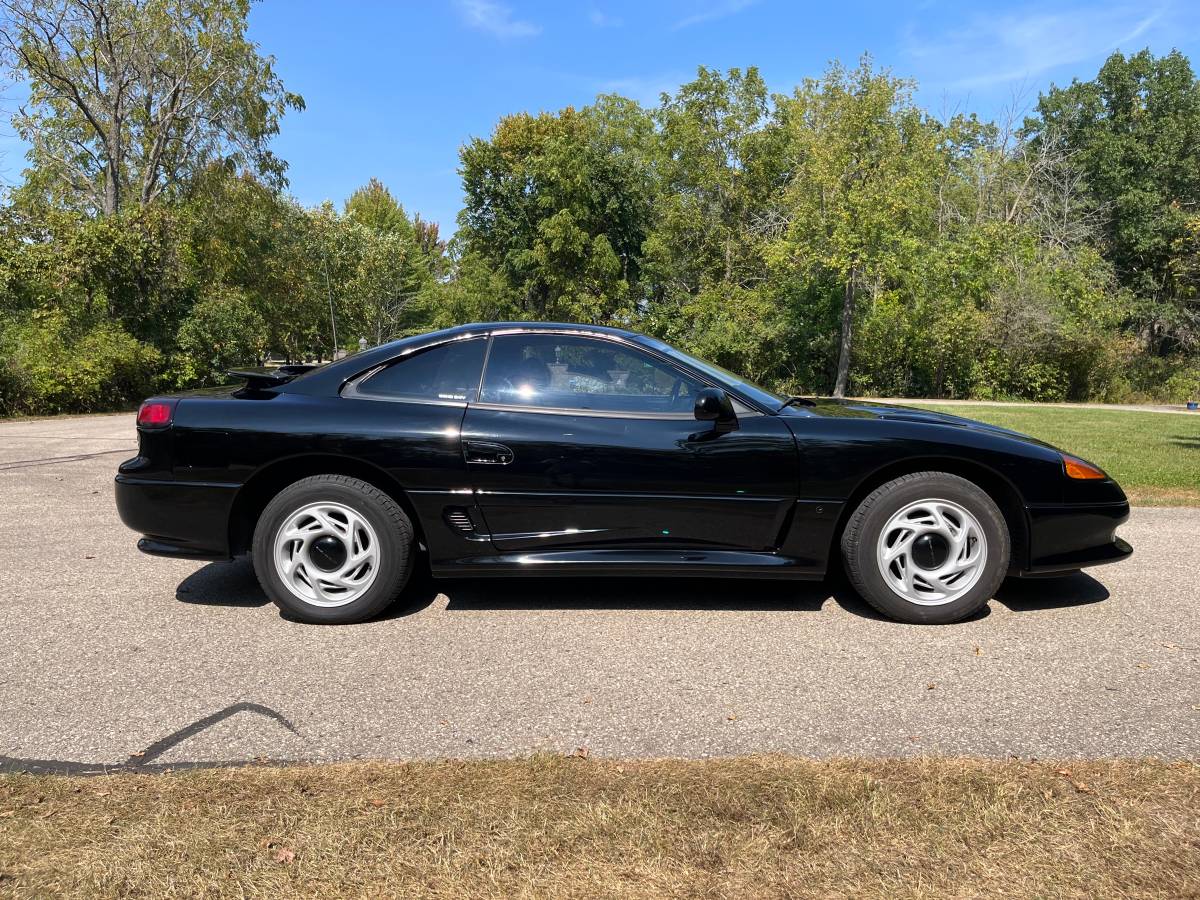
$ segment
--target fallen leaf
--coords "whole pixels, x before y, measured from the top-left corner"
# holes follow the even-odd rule
[[[1072,781],[1073,786],[1079,793],[1094,793],[1093,789],[1088,784],[1081,782]]]
[[[589,748],[585,747],[577,747],[571,756],[578,758],[585,759],[589,758]]]
[[[979,646],[975,646],[974,649],[974,653],[977,657],[978,656],[982,654],[982,650]]]
[[[386,805],[386,801],[378,798],[374,798],[369,800],[372,805],[378,808]]]
[[[1145,670],[1150,668],[1149,664],[1144,662],[1140,662],[1135,665],[1139,669]]]
[[[929,683],[927,686],[927,690],[933,690],[937,687],[936,683]]]
[[[273,856],[275,862],[283,864],[288,864],[294,861],[295,857],[295,853],[290,849],[282,847],[277,850]]]
[[[1067,769],[1060,769],[1056,770],[1057,775],[1058,774],[1065,777],[1071,777],[1071,771]]]
[[[95,555],[85,555],[84,559],[86,560],[90,560],[95,559]]]
[[[130,754],[131,757],[139,758],[145,756],[145,751],[138,751]]]
[[[727,716],[727,720],[733,722],[731,721],[735,721],[739,718],[737,714],[731,714]]]

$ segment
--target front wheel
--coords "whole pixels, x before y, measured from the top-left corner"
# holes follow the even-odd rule
[[[961,620],[985,606],[1007,573],[1011,549],[1008,528],[998,507],[988,494],[968,480],[944,472],[923,472],[906,475],[882,485],[864,499],[852,515],[840,541],[848,575],[856,590],[872,607],[893,618],[917,624],[944,624]]]
[[[265,592],[282,610],[297,619],[314,624],[344,624],[362,621],[379,613],[396,599],[409,579],[413,563],[413,527],[407,515],[390,496],[364,481],[340,475],[319,475],[298,480],[275,496],[260,515],[254,534],[252,555],[256,572]]]

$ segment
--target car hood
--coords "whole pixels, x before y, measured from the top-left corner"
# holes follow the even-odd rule
[[[967,418],[925,409],[876,402],[868,400],[850,400],[830,398],[805,398],[803,405],[792,405],[784,408],[781,413],[792,415],[832,418],[861,418],[910,422],[970,429],[1016,438],[1024,442],[1056,450],[1053,446],[1023,433]]]

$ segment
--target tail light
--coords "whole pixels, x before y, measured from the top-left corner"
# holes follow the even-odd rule
[[[1103,479],[1107,478],[1106,473],[1098,467],[1082,459],[1066,454],[1061,454],[1066,475],[1071,479],[1088,480]]]
[[[156,399],[143,402],[137,414],[137,427],[150,429],[165,428],[172,424],[177,401],[168,399]]]

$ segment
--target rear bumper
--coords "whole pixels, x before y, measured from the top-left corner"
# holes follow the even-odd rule
[[[1043,575],[1074,571],[1086,567],[1116,562],[1127,558],[1134,552],[1128,543],[1115,535],[1115,529],[1129,518],[1129,503],[1122,502],[1087,505],[1044,506],[1028,508],[1030,527],[1029,566],[1019,573],[1025,575]]]
[[[229,559],[228,525],[231,509],[239,484],[192,483],[145,479],[121,474],[116,477],[115,494],[118,513],[127,526],[145,536],[138,543],[138,549],[154,555],[201,559]]]

